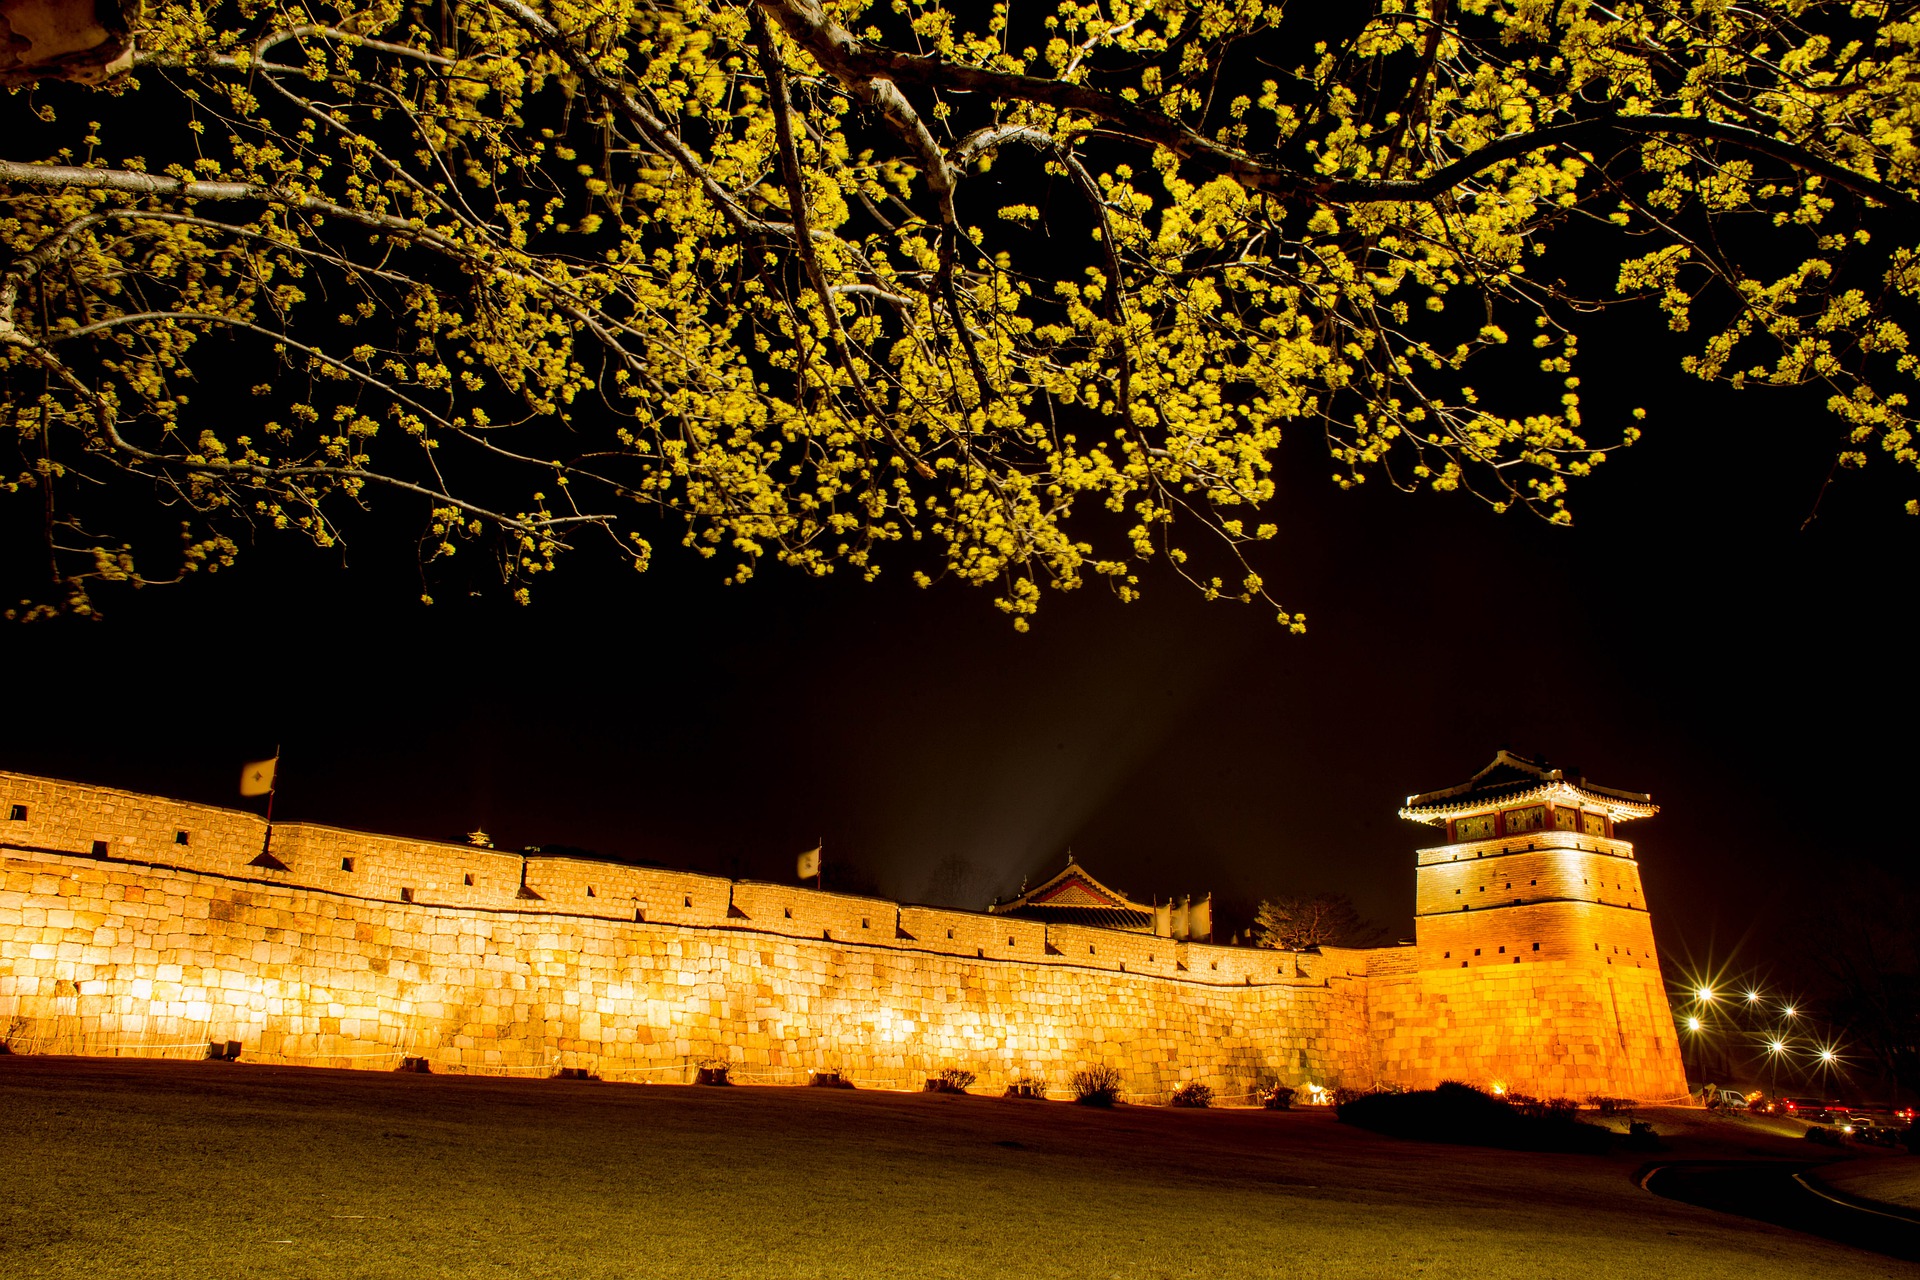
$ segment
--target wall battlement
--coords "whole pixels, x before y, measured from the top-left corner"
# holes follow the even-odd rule
[[[989,1089],[1026,1075],[1061,1084],[1073,1069],[1098,1062],[1119,1066],[1133,1095],[1150,1100],[1199,1079],[1227,1098],[1248,1095],[1260,1078],[1359,1087],[1472,1078],[1548,1094],[1657,1097],[1684,1093],[1677,1060],[1640,1062],[1667,1006],[1657,967],[1595,975],[1596,961],[1565,946],[1494,976],[1418,947],[1296,953],[1203,944],[572,857],[508,852],[290,823],[274,824],[268,861],[266,823],[250,813],[0,772],[0,1026],[24,1047],[58,1052],[200,1053],[209,1041],[236,1041],[250,1060],[389,1068],[403,1057],[426,1057],[436,1070],[541,1072],[579,1066],[612,1078],[679,1079],[709,1058],[731,1062],[741,1078],[799,1082],[813,1069],[906,1088],[947,1065],[974,1070]]]

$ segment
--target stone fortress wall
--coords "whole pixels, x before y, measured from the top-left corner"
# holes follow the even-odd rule
[[[1685,1093],[1658,969],[1604,965],[1543,927],[1551,952],[1516,952],[1520,965],[1455,964],[1448,944],[1378,949],[1293,953],[1200,944],[569,857],[519,854],[282,822],[272,828],[272,865],[258,865],[267,828],[249,813],[0,772],[0,1030],[20,1048],[82,1053],[200,1054],[208,1042],[238,1042],[247,1060],[385,1069],[419,1056],[436,1070],[542,1074],[573,1066],[613,1079],[679,1081],[710,1058],[730,1062],[737,1080],[801,1083],[812,1070],[839,1071],[860,1083],[910,1088],[945,1066],[976,1071],[983,1089],[1034,1076],[1059,1090],[1074,1069],[1104,1062],[1120,1069],[1129,1096],[1152,1101],[1195,1079],[1229,1100],[1248,1095],[1261,1075],[1328,1086],[1425,1085],[1453,1077],[1549,1095],[1669,1097]]]

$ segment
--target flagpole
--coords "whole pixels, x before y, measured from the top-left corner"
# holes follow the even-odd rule
[[[277,779],[281,744],[277,743],[274,755],[273,780],[269,787],[265,819],[265,832],[263,843],[262,856],[270,856],[272,829],[272,817],[274,797],[277,787]]]
[[[822,867],[824,848],[824,841],[823,836],[818,838],[816,848],[818,856],[816,858],[816,891],[820,890],[822,886]]]

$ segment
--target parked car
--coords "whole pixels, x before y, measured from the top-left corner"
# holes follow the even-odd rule
[[[1743,1111],[1748,1110],[1750,1105],[1748,1099],[1737,1090],[1723,1090],[1718,1094],[1717,1105],[1724,1110],[1735,1111]]]
[[[1789,1117],[1812,1121],[1818,1121],[1825,1115],[1828,1105],[1824,1099],[1803,1097],[1784,1097],[1779,1100],[1779,1113]]]

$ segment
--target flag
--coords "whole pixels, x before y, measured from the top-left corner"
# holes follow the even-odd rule
[[[274,780],[277,761],[277,756],[269,759],[247,763],[243,768],[240,785],[240,795],[245,796],[256,796],[270,793],[274,788]]]
[[[818,876],[820,870],[821,846],[817,847],[798,856],[796,873],[798,878],[804,879]]]

